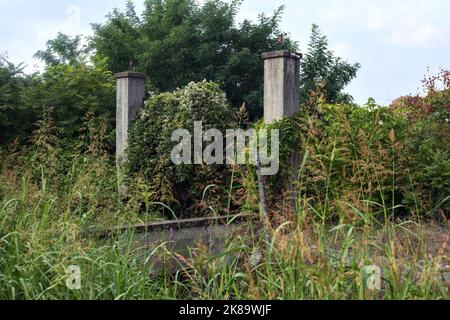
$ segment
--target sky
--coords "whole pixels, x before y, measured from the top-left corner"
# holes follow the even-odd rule
[[[306,51],[312,23],[317,23],[329,40],[330,48],[339,56],[350,62],[359,62],[362,66],[357,77],[345,90],[353,95],[357,103],[363,104],[372,96],[379,104],[386,105],[399,96],[420,93],[421,80],[428,74],[434,74],[441,68],[450,69],[450,0],[258,0],[243,0],[238,16],[238,22],[244,19],[256,20],[260,13],[270,14],[280,6],[285,6],[281,28],[299,43],[301,53]],[[26,64],[26,72],[32,72],[42,68],[33,57],[35,52],[45,48],[45,43],[61,32],[71,35],[92,35],[91,24],[104,22],[108,13],[114,8],[124,8],[126,0],[0,0],[0,53],[7,53],[10,61],[17,64],[22,62]],[[143,0],[135,0],[137,11],[142,11]]]

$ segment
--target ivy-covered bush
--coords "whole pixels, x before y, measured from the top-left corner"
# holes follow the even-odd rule
[[[180,208],[182,213],[195,212],[201,209],[201,203],[205,190],[212,185],[216,185],[220,187],[210,189],[208,193],[209,198],[216,196],[217,201],[222,202],[226,197],[221,189],[227,185],[228,169],[221,165],[208,166],[196,165],[176,165],[172,162],[171,155],[173,148],[179,143],[171,141],[172,133],[177,129],[186,129],[193,135],[194,121],[203,121],[203,131],[214,128],[222,132],[236,127],[236,118],[229,105],[225,95],[216,83],[204,81],[199,83],[191,83],[185,87],[174,92],[158,94],[149,98],[131,129],[130,134],[128,152],[128,168],[130,176],[141,179],[150,190],[152,202],[161,202],[173,209]]]

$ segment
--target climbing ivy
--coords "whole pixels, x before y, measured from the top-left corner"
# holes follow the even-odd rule
[[[172,162],[171,155],[173,148],[179,143],[171,141],[172,133],[177,129],[187,129],[192,135],[195,121],[203,121],[203,131],[214,128],[223,132],[227,129],[236,127],[236,118],[219,86],[212,82],[204,81],[197,83],[190,83],[185,87],[172,92],[155,95],[149,98],[130,131],[128,154],[128,171],[132,177],[143,179],[150,188],[154,201],[160,201],[171,207],[178,208],[184,207],[184,211],[199,210],[196,202],[200,202],[207,187],[214,184],[223,188],[226,184],[230,173],[224,165],[207,166],[197,165],[176,165]],[[220,196],[220,188],[215,188],[210,194]]]

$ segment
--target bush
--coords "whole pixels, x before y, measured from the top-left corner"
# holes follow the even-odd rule
[[[360,218],[362,214],[372,212],[378,216],[387,218],[407,215],[448,216],[450,209],[450,104],[449,72],[443,72],[438,76],[426,81],[428,94],[424,97],[405,97],[397,101],[390,107],[378,106],[372,98],[365,106],[323,104],[319,98],[312,108],[304,105],[300,112],[293,117],[270,126],[281,129],[281,176],[267,180],[271,193],[269,197],[273,205],[279,202],[280,189],[276,187],[281,178],[290,179],[292,172],[288,170],[293,152],[296,148],[300,153],[300,165],[297,186],[300,191],[302,201],[315,208],[314,214],[318,214],[324,219],[339,217],[343,222]],[[442,84],[438,90],[438,83]]]
[[[438,75],[427,78],[423,81],[426,91],[426,97],[402,97],[392,104],[391,109],[400,114],[407,120],[408,125],[405,129],[404,152],[406,160],[403,164],[404,173],[410,177],[410,189],[407,196],[410,200],[414,199],[428,212],[440,216],[450,214],[450,82],[450,71],[443,70]]]
[[[112,73],[105,69],[105,61],[99,60],[95,60],[90,63],[81,63],[73,65],[61,64],[47,67],[43,74],[37,74],[33,76],[32,83],[23,90],[23,99],[24,103],[28,108],[35,109],[37,113],[37,118],[40,118],[45,109],[50,107],[54,109],[53,115],[56,124],[62,128],[65,137],[76,139],[78,138],[78,132],[82,125],[83,116],[88,112],[92,112],[98,115],[103,115],[108,117],[108,123],[112,128],[115,121],[112,114],[115,114],[114,101],[114,81]]]
[[[9,62],[5,57],[0,54],[0,146],[10,143],[19,136],[23,136],[30,133],[30,122],[32,122],[33,111],[24,105],[22,99],[21,94],[23,90],[30,82],[30,77],[23,74],[23,69],[22,65],[16,66]]]
[[[130,133],[128,153],[128,172],[135,178],[140,177],[149,188],[154,202],[161,202],[173,208],[183,208],[183,211],[196,211],[206,188],[213,184],[220,186],[225,184],[230,173],[226,166],[174,165],[171,159],[171,151],[178,144],[171,141],[172,132],[177,129],[186,129],[192,132],[194,125],[194,121],[203,121],[204,130],[215,128],[223,132],[229,128],[234,128],[236,124],[235,116],[228,105],[225,95],[215,83],[204,81],[199,83],[191,83],[185,87],[170,93],[159,94],[151,97],[146,103],[138,118],[133,125]],[[217,199],[223,198],[223,194],[219,196],[220,192],[216,187]]]
[[[47,67],[44,72],[27,75],[22,74],[21,66],[16,67],[7,61],[4,57],[0,56],[0,146],[6,145],[19,138],[20,142],[26,142],[33,131],[37,129],[36,123],[41,119],[47,109],[52,108],[52,116],[56,125],[60,127],[65,138],[74,140],[78,139],[78,133],[82,125],[83,116],[88,112],[107,117],[109,126],[113,127],[115,120],[114,79],[112,73],[106,70],[106,61],[95,58],[88,62],[81,62],[73,65],[67,64],[58,64]],[[111,145],[113,140],[109,139]]]
[[[316,208],[313,214],[318,214],[324,219],[339,217],[343,223],[358,218],[348,204],[350,204],[362,212],[378,212],[376,203],[383,206],[386,202],[389,206],[394,195],[393,182],[397,173],[393,171],[393,164],[399,161],[399,155],[397,151],[401,148],[395,137],[401,136],[405,122],[403,118],[388,109],[376,105],[372,99],[366,106],[318,104],[314,110],[304,107],[293,117],[270,126],[281,129],[280,176],[268,179],[272,208],[280,200],[279,180],[292,179],[291,160],[294,150],[298,150],[299,156],[298,178],[295,182],[296,188],[300,193],[300,206],[312,207]]]

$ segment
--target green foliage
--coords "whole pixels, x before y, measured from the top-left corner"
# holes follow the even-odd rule
[[[171,159],[172,150],[179,143],[171,141],[172,133],[177,129],[186,129],[193,133],[194,121],[203,121],[204,130],[215,128],[223,132],[227,129],[235,127],[235,117],[229,106],[224,94],[220,89],[218,85],[211,82],[204,81],[199,83],[191,83],[185,87],[170,93],[164,93],[150,97],[131,129],[130,133],[128,153],[129,172],[143,179],[147,184],[155,202],[162,202],[177,209],[181,207],[187,212],[195,203],[201,201],[204,190],[211,184],[226,185],[227,170],[222,166],[208,166],[174,165]]]
[[[92,224],[90,207],[92,198],[84,199],[83,177],[88,177],[89,173],[82,173],[70,184],[72,192],[57,194],[39,187],[30,182],[25,173],[22,180],[14,181],[10,172],[3,172],[2,179],[8,178],[8,196],[0,198],[0,300],[104,300],[176,299],[253,300],[265,299],[316,300],[322,299],[395,300],[425,299],[448,300],[449,295],[439,270],[449,259],[431,244],[445,239],[447,229],[438,229],[423,225],[415,227],[414,222],[398,225],[393,223],[383,228],[361,231],[350,225],[342,225],[330,231],[319,229],[300,228],[293,230],[281,227],[270,231],[272,243],[265,243],[255,233],[253,241],[245,241],[238,236],[228,239],[224,251],[213,255],[203,247],[194,248],[183,258],[177,256],[187,267],[175,276],[162,272],[159,276],[151,275],[153,265],[170,255],[170,246],[162,245],[152,250],[136,247],[136,239],[143,236],[129,233],[101,241],[88,231],[98,229],[98,224]],[[375,264],[383,268],[382,287],[380,291],[367,291],[361,273],[362,266]],[[81,273],[81,290],[71,290],[66,287],[68,266],[79,265]],[[102,218],[106,220],[114,218],[110,213]],[[312,224],[314,219],[304,218]],[[433,238],[424,236],[430,232]],[[421,227],[428,233],[420,232]],[[76,170],[84,166],[80,163]]]
[[[295,116],[267,126],[260,122],[256,124],[256,128],[279,129],[281,142],[280,155],[280,173],[275,177],[266,177],[269,205],[273,209],[282,204],[287,186],[293,180],[302,197],[308,200],[309,205],[320,208],[317,213],[325,220],[338,217],[344,221],[361,219],[346,203],[350,203],[361,212],[372,212],[379,218],[387,219],[407,214],[435,216],[448,215],[450,210],[449,169],[449,155],[448,90],[431,90],[425,98],[408,98],[401,108],[378,106],[372,98],[363,106],[348,104],[328,104],[317,102],[312,108],[304,107]],[[134,139],[132,163],[137,166],[132,171],[144,173],[147,181],[160,181],[152,187],[156,200],[180,205],[194,202],[176,199],[173,194],[189,195],[190,199],[201,200],[201,191],[214,181],[224,181],[221,170],[215,176],[194,174],[195,169],[183,167],[172,167],[169,157],[173,144],[167,143],[174,128],[192,128],[192,122],[187,122],[172,93],[153,97],[147,108],[145,121],[138,121],[136,128],[151,135],[137,134]],[[256,208],[258,201],[255,197],[255,167],[238,167],[233,183],[232,197],[238,206]],[[292,156],[298,151],[299,168],[291,168]],[[178,189],[177,184],[185,184],[184,189]],[[189,187],[196,191],[191,194],[186,191]],[[376,210],[381,206],[390,210]],[[148,150],[148,154],[142,155],[142,150]],[[142,170],[147,164],[151,170]],[[165,122],[160,121],[167,118],[172,120]],[[168,162],[168,167],[160,164]],[[162,194],[170,194],[168,198]]]
[[[120,239],[103,242],[89,236],[93,229],[110,228],[120,224],[142,223],[138,216],[140,200],[138,195],[126,202],[121,201],[117,188],[115,166],[105,146],[107,123],[104,119],[86,115],[80,132],[81,142],[75,145],[65,145],[53,120],[51,110],[47,110],[39,122],[29,145],[25,147],[10,148],[7,153],[0,153],[0,299],[22,300],[27,299],[107,299],[133,297],[137,299],[162,297],[161,285],[150,282],[149,273],[142,269],[139,255],[130,247],[131,239]],[[66,287],[67,269],[71,265],[79,265],[82,271],[82,291],[70,290]]]
[[[36,129],[31,135],[29,143],[24,145],[14,144],[0,153],[1,160],[0,171],[4,174],[0,188],[0,195],[2,195],[2,189],[9,190],[5,195],[15,189],[10,184],[20,183],[23,179],[34,188],[38,188],[41,196],[45,197],[49,196],[53,197],[59,209],[72,211],[72,215],[83,216],[91,222],[98,220],[100,216],[108,215],[110,219],[126,220],[129,215],[125,213],[116,215],[115,212],[122,210],[127,206],[127,202],[117,202],[118,191],[116,177],[116,167],[108,149],[108,125],[106,117],[95,117],[93,113],[85,114],[78,134],[79,140],[68,139],[61,133],[65,132],[55,122],[53,118],[53,109],[45,109],[44,114],[36,124]],[[139,211],[132,209],[130,213]]]
[[[282,8],[278,9],[272,17],[260,16],[257,24],[246,20],[238,27],[235,21],[240,1],[227,2],[216,0],[206,1],[204,5],[199,5],[195,0],[146,0],[142,17],[138,17],[130,1],[125,12],[113,11],[104,25],[96,24],[94,28],[95,33],[92,44],[99,55],[108,58],[110,71],[119,72],[129,69],[134,69],[144,72],[149,76],[151,89],[162,92],[173,90],[194,81],[210,80],[221,84],[221,88],[226,92],[231,105],[237,109],[245,102],[253,119],[262,115],[263,64],[260,56],[262,52],[284,49],[296,50],[296,45],[287,37],[283,45],[278,41],[281,34],[279,27]]]
[[[237,300],[282,299],[300,300],[323,299],[396,300],[425,299],[448,300],[449,296],[441,268],[448,263],[448,257],[441,248],[448,234],[448,229],[413,222],[391,223],[379,228],[357,228],[351,224],[343,224],[330,230],[319,227],[314,216],[299,213],[299,228],[286,227],[286,223],[276,229],[268,228],[271,241],[266,243],[256,232],[250,240],[242,237],[242,231],[229,237],[223,251],[212,254],[202,245],[190,249],[184,257],[176,256],[186,267],[177,274],[162,273],[157,276],[151,273],[153,266],[164,259],[173,258],[170,245],[160,245],[139,247],[136,240],[142,238],[142,234],[125,233],[100,241],[94,231],[103,223],[110,227],[121,224],[138,223],[133,219],[123,221],[126,215],[130,216],[137,207],[122,207],[120,195],[105,188],[98,180],[107,180],[115,174],[101,169],[114,165],[106,159],[86,153],[74,153],[85,161],[74,161],[72,170],[66,176],[66,183],[59,185],[32,182],[29,178],[28,167],[16,166],[1,171],[0,198],[0,299],[19,300],[85,300],[192,299]],[[383,275],[381,291],[367,291],[361,272],[361,267],[375,264],[381,267]],[[71,290],[66,286],[68,266],[80,266],[81,276],[81,290]],[[49,178],[43,174],[42,180]]]
[[[48,108],[38,123],[28,147],[22,148],[12,147],[0,156],[0,299],[261,299],[448,299],[448,291],[443,276],[449,260],[445,250],[448,240],[448,227],[424,224],[421,216],[409,215],[410,220],[385,219],[380,223],[380,215],[398,215],[397,199],[388,198],[406,191],[425,198],[426,190],[407,189],[407,171],[415,182],[415,155],[407,152],[425,130],[412,130],[424,121],[436,121],[435,115],[443,112],[441,107],[424,108],[422,113],[416,111],[425,99],[414,100],[417,105],[387,108],[378,107],[372,99],[365,107],[320,104],[312,114],[306,107],[297,116],[269,126],[282,129],[282,161],[288,160],[294,146],[300,147],[302,158],[299,175],[301,196],[294,211],[291,206],[271,206],[270,221],[263,234],[255,232],[244,238],[242,229],[226,239],[224,251],[213,254],[202,245],[190,249],[184,257],[176,256],[187,267],[175,275],[150,275],[153,265],[172,255],[164,243],[153,250],[136,246],[136,239],[143,235],[122,234],[101,241],[92,230],[147,223],[161,218],[150,205],[157,195],[150,188],[155,180],[140,179],[136,186],[130,183],[126,199],[119,193],[115,167],[107,148],[107,120],[88,112],[83,119],[77,144],[67,145],[52,117],[52,110]],[[131,156],[140,159],[160,157],[159,166],[167,169],[166,152],[156,153],[169,147],[166,139],[173,128],[188,126],[195,120],[203,120],[207,128],[213,125],[222,128],[236,124],[223,122],[232,116],[223,94],[215,83],[201,82],[170,93],[152,96],[134,127]],[[179,173],[188,179],[177,195],[186,192],[195,197],[193,190],[223,173],[217,167],[182,169],[173,167],[165,173],[168,179]],[[440,190],[445,176],[448,158],[442,152],[431,162],[426,162],[433,187]],[[369,265],[379,265],[383,273],[381,291],[367,291],[360,268]],[[226,179],[234,200],[243,189],[251,191],[255,188],[254,168],[250,168],[244,179]],[[82,274],[82,290],[69,290],[66,286],[67,268],[72,265],[80,266]],[[255,214],[258,209],[245,203],[241,208]],[[334,216],[339,216],[339,225],[324,223]],[[433,134],[444,134],[448,128],[441,123],[440,130],[433,130]],[[215,194],[222,208],[225,192]],[[439,150],[448,148],[447,140],[442,140]],[[438,99],[433,106],[447,106]],[[244,107],[238,119],[246,119]],[[145,153],[149,146],[156,154]],[[269,235],[270,242],[265,241],[262,234]],[[142,169],[151,176],[152,168]],[[145,215],[142,209],[143,202],[146,206]]]
[[[115,88],[114,80],[111,72],[107,71],[105,61],[95,59],[90,63],[63,64],[49,65],[42,75],[34,75],[32,83],[23,90],[24,104],[31,108],[35,108],[40,114],[44,108],[52,107],[54,111],[53,117],[58,126],[65,129],[65,137],[70,138],[75,137],[77,131],[80,129],[82,118],[87,112],[93,112],[99,115],[107,115],[110,124],[114,124],[115,106],[114,92]]]
[[[345,88],[356,76],[357,72],[360,68],[360,63],[351,64],[338,57],[335,56],[333,52],[329,50],[327,37],[321,33],[317,25],[313,25],[312,30],[311,37],[307,52],[304,56],[302,63],[301,82],[301,100],[307,103],[311,93],[315,92],[318,87],[321,88],[321,92],[324,96],[325,102],[330,103],[352,103],[354,98],[343,92]]]
[[[324,117],[313,120],[310,127],[304,126],[302,139],[306,144],[310,160],[306,164],[304,168],[303,185],[305,192],[314,199],[314,203],[323,203],[322,214],[330,218],[337,212],[342,220],[354,218],[349,210],[342,206],[342,200],[351,203],[364,213],[377,209],[371,204],[392,204],[387,200],[393,198],[393,184],[398,170],[392,171],[397,159],[396,151],[400,149],[392,138],[392,133],[402,130],[405,123],[402,118],[390,112],[387,108],[376,107],[370,102],[364,107],[357,107],[349,105],[323,105],[318,108]]]
[[[47,64],[43,74],[24,75],[21,68],[0,57],[0,145],[30,136],[27,146],[14,142],[0,152],[0,299],[150,299],[154,298],[243,299],[448,299],[448,291],[442,279],[441,266],[449,264],[445,250],[448,240],[448,228],[424,227],[423,215],[445,219],[450,210],[450,73],[446,71],[425,81],[426,97],[403,97],[389,108],[378,106],[372,98],[362,107],[354,106],[342,90],[354,77],[359,67],[342,61],[329,51],[327,41],[314,25],[309,53],[305,57],[302,93],[305,104],[296,116],[267,126],[281,130],[281,170],[278,176],[266,179],[270,223],[266,230],[272,241],[267,243],[258,235],[244,241],[239,234],[228,239],[225,251],[214,257],[202,247],[193,249],[182,261],[190,266],[182,280],[177,276],[149,277],[149,266],[168,250],[163,245],[142,263],[142,252],[133,248],[136,239],[129,235],[103,242],[89,235],[93,229],[148,222],[162,218],[157,207],[173,207],[178,218],[189,214],[206,215],[236,212],[257,213],[259,209],[256,174],[254,166],[175,166],[169,158],[175,143],[171,141],[172,132],[179,128],[192,129],[194,121],[203,121],[204,129],[215,128],[223,130],[249,124],[249,116],[244,105],[236,118],[222,90],[226,91],[232,106],[240,106],[244,100],[254,117],[259,115],[262,95],[262,74],[261,51],[296,48],[288,38],[284,46],[277,41],[280,10],[272,17],[261,16],[257,24],[246,21],[236,28],[235,17],[240,2],[207,1],[202,7],[190,0],[146,0],[143,18],[138,18],[130,1],[125,13],[114,10],[105,26],[97,25],[93,43],[100,55],[92,59],[81,46],[81,37],[71,38],[61,34],[36,55]],[[122,71],[130,66],[150,74],[152,90],[171,90],[189,83],[186,87],[171,92],[152,95],[132,127],[128,153],[130,178],[127,182],[127,198],[119,192],[121,184],[109,147],[114,101],[114,83],[110,70]],[[361,280],[360,266],[374,264],[383,268],[382,295],[366,291]],[[283,203],[284,188],[292,178],[291,157],[296,149],[299,153],[298,179],[294,183],[299,191],[296,207]],[[83,272],[82,291],[72,291],[65,287],[66,267],[79,264]],[[210,82],[188,83],[205,78],[218,81],[220,85]],[[339,225],[329,230],[327,223],[338,219]],[[400,215],[414,220],[399,222]]]
[[[81,47],[82,36],[71,37],[62,33],[58,33],[57,38],[47,41],[47,50],[40,50],[33,56],[37,58],[42,61],[48,66],[54,66],[64,64],[74,65],[80,63],[84,57],[87,49]]]
[[[52,117],[57,126],[63,129],[62,135],[67,139],[77,139],[77,133],[81,126],[83,116],[88,112],[107,117],[110,129],[115,122],[115,82],[111,72],[107,70],[106,59],[101,59],[97,57],[90,57],[81,46],[81,37],[71,38],[60,33],[57,38],[48,42],[47,50],[38,52],[36,56],[46,63],[45,72],[28,75],[23,75],[21,66],[15,66],[7,61],[5,57],[0,57],[0,145],[5,145],[17,138],[21,138],[21,142],[25,142],[36,128],[35,124],[43,116],[47,109],[52,108]]]
[[[439,91],[430,90],[425,98],[412,97],[404,98],[400,106],[384,107],[378,106],[372,98],[365,106],[343,105],[315,104],[313,109],[305,107],[293,117],[274,124],[270,126],[281,130],[281,170],[276,179],[268,179],[268,183],[273,207],[280,202],[279,182],[286,186],[288,181],[292,181],[291,158],[295,150],[300,151],[299,178],[296,183],[302,199],[307,199],[307,204],[320,209],[316,213],[325,219],[339,218],[343,221],[361,218],[354,215],[354,210],[348,208],[347,202],[362,212],[376,212],[379,218],[387,219],[393,217],[413,214],[437,217],[448,216],[450,212],[449,166],[450,156],[450,135],[448,105],[449,97],[447,89]],[[380,206],[389,210],[375,210]]]
[[[408,120],[409,124],[405,129],[405,148],[404,153],[408,156],[403,168],[411,178],[411,193],[408,198],[414,198],[435,215],[440,216],[444,213],[448,216],[450,209],[450,124],[450,72],[443,70],[438,75],[429,77],[423,81],[426,92],[426,97],[403,97],[397,100],[390,108],[400,113]]]
[[[0,55],[0,146],[12,142],[16,137],[26,135],[30,133],[30,122],[33,118],[33,110],[24,105],[22,97],[22,91],[28,84],[30,82],[28,77],[23,74],[21,65],[16,66],[7,61],[6,57]]]

